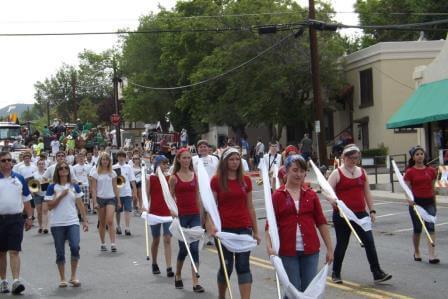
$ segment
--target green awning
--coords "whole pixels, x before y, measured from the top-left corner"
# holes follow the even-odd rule
[[[388,129],[408,127],[416,127],[422,124],[437,121],[448,119],[448,79],[432,82],[421,85],[390,119],[386,125]]]

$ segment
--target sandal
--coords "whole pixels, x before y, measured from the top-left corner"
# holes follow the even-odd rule
[[[70,280],[69,283],[70,283],[72,287],[80,287],[81,285],[80,281],[76,279],[77,280]]]
[[[68,283],[65,281],[60,281],[59,286],[59,288],[64,288],[68,286]]]

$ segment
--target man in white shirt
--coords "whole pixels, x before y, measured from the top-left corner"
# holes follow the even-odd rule
[[[50,181],[54,180],[53,179],[54,174],[56,166],[59,162],[67,161],[66,160],[66,154],[64,151],[60,151],[56,153],[56,163],[53,164],[48,167],[45,172],[43,176],[45,178]],[[73,183],[77,183],[77,179],[73,169],[73,166],[69,165],[70,170],[70,174]]]
[[[263,143],[261,138],[259,138],[255,147],[254,162],[255,166],[257,167],[259,163],[263,157],[265,149],[265,147]]]
[[[59,140],[55,137],[54,138],[51,142],[50,144],[52,151],[52,156],[57,156],[55,155],[59,152],[60,148],[60,144]]]
[[[120,196],[121,208],[116,211],[117,228],[116,229],[117,234],[122,234],[121,228],[120,226],[121,214],[124,210],[125,224],[125,235],[129,236],[131,235],[130,228],[130,218],[132,210],[132,202],[133,197],[138,199],[137,194],[136,179],[133,170],[126,162],[126,152],[122,151],[118,151],[117,154],[118,163],[113,166],[113,170],[119,175],[123,176],[125,180],[124,186],[120,188]]]
[[[74,173],[77,179],[80,186],[81,192],[83,193],[82,198],[82,200],[86,209],[90,212],[91,211],[90,204],[89,180],[89,175],[92,168],[92,166],[86,163],[85,158],[85,153],[86,152],[82,151],[81,152],[77,154],[77,163],[73,168]]]
[[[23,176],[25,180],[30,179],[33,175],[33,174],[37,169],[36,165],[35,164],[31,162],[32,156],[33,155],[29,152],[24,152],[22,156],[23,160],[23,164],[22,164],[16,168],[16,172]]]
[[[9,252],[11,269],[13,281],[11,292],[16,295],[22,293],[25,289],[24,284],[19,280],[20,268],[20,260],[19,253],[21,250],[21,245],[23,238],[23,230],[29,230],[32,225],[32,214],[30,202],[31,195],[25,180],[21,175],[12,171],[12,159],[9,152],[0,152],[0,246],[0,279],[1,277],[0,290],[1,294],[10,292],[6,278],[7,264],[7,253]],[[22,215],[24,210],[27,217],[24,223]]]
[[[196,173],[197,171],[197,166],[199,159],[201,159],[210,179],[216,174],[217,166],[218,168],[219,161],[217,157],[213,155],[209,155],[209,145],[207,140],[199,140],[197,143],[197,148],[198,154],[197,156],[193,156],[193,166]]]
[[[281,164],[281,155],[277,153],[277,144],[273,142],[269,142],[269,152],[263,156],[263,158],[260,163],[263,162],[266,164],[266,168],[268,169],[272,189],[275,190],[275,185],[278,173],[279,168],[280,170]]]
[[[94,166],[96,167],[98,162],[99,156],[99,152],[98,147],[95,146],[93,149],[93,153],[92,160]]]

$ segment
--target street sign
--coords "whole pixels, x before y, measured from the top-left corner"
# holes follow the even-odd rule
[[[120,115],[118,114],[112,114],[111,117],[111,121],[114,126],[118,126],[120,124],[121,118],[120,120]]]
[[[320,121],[318,120],[316,121],[315,122],[315,131],[316,133],[320,133],[321,131]]]

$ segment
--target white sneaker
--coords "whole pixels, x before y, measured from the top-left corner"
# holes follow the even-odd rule
[[[9,287],[8,281],[7,280],[3,280],[2,282],[1,280],[0,287],[0,293],[8,293],[10,292]]]
[[[25,286],[24,285],[21,281],[17,279],[17,280],[14,281],[12,285],[12,294],[16,295],[20,294],[25,290]]]

